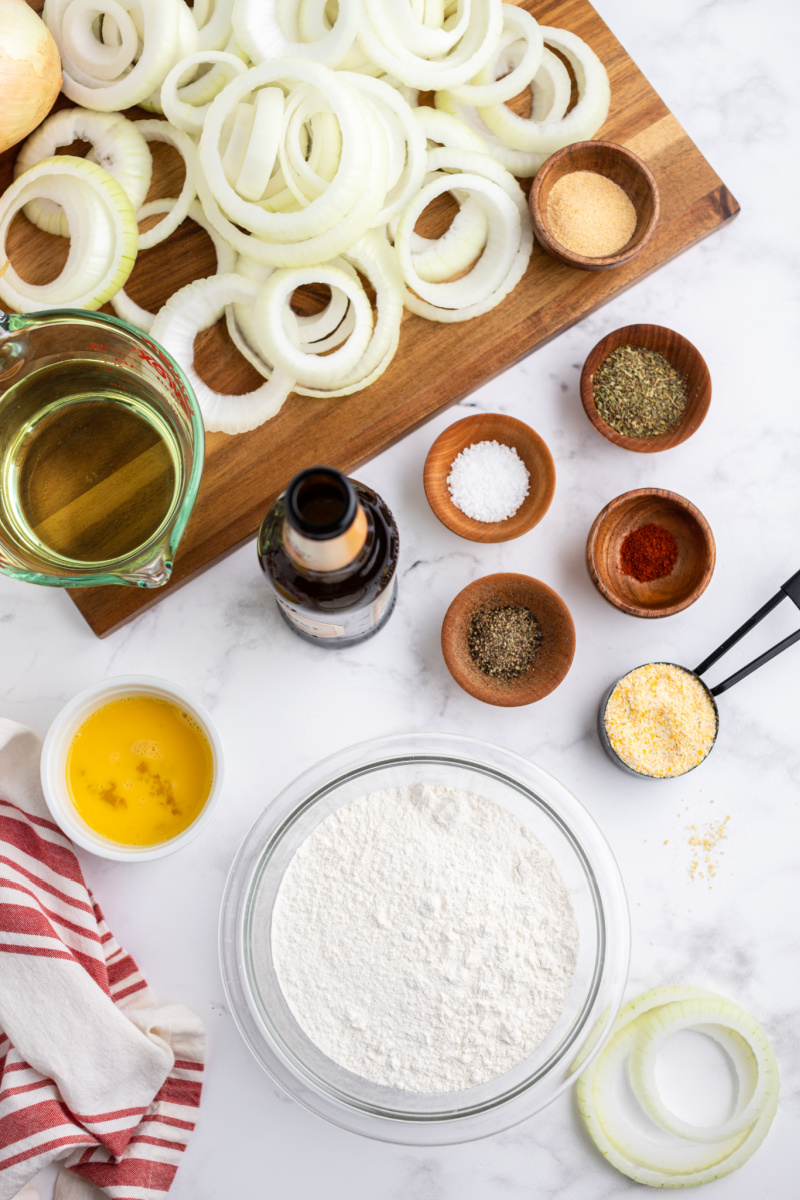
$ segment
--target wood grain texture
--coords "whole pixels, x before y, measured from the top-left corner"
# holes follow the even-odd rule
[[[523,422],[503,414],[475,414],[452,424],[434,441],[426,459],[423,475],[423,483],[429,504],[440,521],[458,535],[472,541],[491,543],[511,540],[527,532],[540,522],[549,508],[555,491],[556,473],[552,455],[541,437]],[[455,506],[450,496],[447,480],[453,461],[466,447],[484,441],[495,441],[515,449],[529,472],[529,492],[516,513],[503,521],[489,522],[479,521],[468,516]]]
[[[587,540],[586,559],[590,577],[602,596],[620,610],[634,616],[646,618],[667,617],[686,609],[702,595],[711,580],[715,565],[715,543],[711,529],[702,513],[688,499],[668,490],[644,488],[627,492],[614,499],[599,513],[592,526]],[[629,532],[648,524],[657,524],[671,533],[678,544],[678,558],[670,575],[657,580],[640,582],[623,572],[620,556],[622,544]]]
[[[469,323],[468,336],[460,325],[442,326],[406,313],[398,355],[384,376],[369,388],[346,399],[327,402],[292,396],[278,416],[259,429],[235,439],[219,433],[208,435],[205,473],[194,512],[179,549],[171,583],[155,591],[121,587],[83,589],[70,594],[94,632],[103,637],[254,535],[268,506],[298,470],[322,461],[349,473],[436,413],[480,386],[724,224],[738,212],[738,204],[587,0],[525,0],[524,5],[543,23],[567,28],[587,40],[609,70],[612,96],[610,116],[598,136],[628,146],[647,163],[658,184],[662,208],[659,224],[649,245],[632,261],[612,271],[593,273],[572,269],[550,258],[537,245],[524,280],[498,309]],[[140,256],[127,289],[138,302],[151,308],[163,302],[175,287],[215,270],[211,240],[188,222],[174,239]],[[212,385],[228,391],[249,391],[258,380],[232,347],[218,325],[197,338],[197,367]],[[36,283],[56,273],[57,255],[66,253],[65,241],[40,236],[19,216],[9,238],[12,261],[23,263]],[[179,182],[180,172],[157,147],[158,182]],[[0,189],[11,181],[14,152],[0,157]]]
[[[468,694],[485,703],[505,707],[524,706],[541,700],[557,688],[568,672],[574,656],[576,640],[573,620],[565,603],[553,589],[539,580],[518,573],[498,573],[475,580],[455,597],[444,618],[441,636],[442,653],[451,676]],[[505,606],[524,606],[530,609],[539,624],[542,636],[541,644],[527,672],[518,679],[503,681],[484,674],[472,660],[467,644],[472,617],[481,608],[495,609]]]
[[[591,271],[602,271],[619,268],[643,251],[652,239],[660,217],[660,200],[658,186],[652,173],[642,159],[627,147],[603,139],[572,144],[552,155],[542,166],[534,179],[529,196],[529,204],[534,235],[547,254],[569,266]],[[567,249],[551,233],[548,220],[548,204],[553,187],[565,176],[578,171],[599,174],[613,181],[626,193],[636,212],[636,225],[632,236],[623,248],[616,253],[600,257],[589,257]]]
[[[607,440],[622,448],[641,453],[656,453],[675,447],[693,435],[705,419],[710,405],[712,390],[711,377],[705,360],[693,344],[680,334],[665,327],[650,325],[633,325],[618,329],[607,335],[592,349],[583,366],[580,381],[581,401],[587,416],[594,428]],[[609,355],[624,345],[655,351],[661,354],[687,381],[687,403],[681,418],[671,430],[651,437],[634,437],[621,434],[603,419],[597,409],[594,396],[594,379],[596,371]]]

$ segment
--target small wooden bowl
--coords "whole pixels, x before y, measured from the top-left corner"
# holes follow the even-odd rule
[[[580,378],[580,396],[586,414],[595,429],[610,442],[625,449],[643,453],[653,453],[669,449],[687,440],[701,425],[708,411],[711,398],[711,377],[705,360],[691,342],[678,333],[664,327],[652,325],[631,325],[611,332],[594,347],[585,361]],[[607,356],[623,345],[657,351],[678,371],[687,378],[688,386],[688,400],[681,419],[670,431],[650,437],[632,437],[621,434],[606,422],[597,411],[593,391],[595,373]]]
[[[715,544],[712,532],[702,513],[686,499],[671,491],[644,488],[626,492],[610,502],[597,516],[587,538],[586,557],[591,579],[603,597],[622,611],[637,617],[654,618],[670,616],[687,608],[701,596],[711,579],[715,564]],[[670,575],[653,581],[641,582],[623,573],[620,558],[621,544],[629,532],[652,522],[670,531],[678,544],[678,559]]]
[[[650,170],[639,157],[622,145],[607,141],[586,141],[575,143],[558,151],[546,160],[536,175],[529,196],[529,202],[534,234],[538,242],[549,255],[569,266],[591,271],[608,270],[625,264],[642,251],[652,239],[660,214],[660,201],[658,187]],[[589,257],[572,252],[556,240],[550,232],[547,220],[547,209],[550,192],[560,178],[576,171],[591,171],[609,178],[626,192],[636,211],[637,219],[635,231],[628,243],[617,254],[601,257]]]
[[[555,488],[555,466],[549,450],[539,435],[522,421],[502,414],[477,414],[458,421],[443,431],[431,446],[425,462],[423,479],[426,496],[433,512],[444,525],[459,536],[474,541],[488,543],[508,541],[521,536],[541,521],[551,504]],[[482,522],[466,516],[452,501],[447,483],[453,461],[464,449],[479,442],[492,440],[513,447],[524,463],[530,475],[528,495],[514,515],[499,522]]]
[[[539,580],[517,573],[498,573],[478,579],[461,591],[452,602],[444,618],[441,637],[442,651],[448,669],[457,683],[474,698],[493,705],[509,707],[526,705],[542,699],[558,687],[569,670],[575,652],[575,630],[570,612],[556,592]],[[484,674],[472,660],[468,647],[468,635],[473,614],[483,607],[498,608],[506,605],[527,606],[533,613],[541,627],[542,641],[535,658],[525,675],[509,681],[498,680]]]

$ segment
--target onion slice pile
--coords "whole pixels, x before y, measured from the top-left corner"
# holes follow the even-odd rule
[[[349,247],[371,226],[384,204],[388,177],[388,145],[378,119],[343,74],[299,58],[285,58],[259,64],[231,83],[212,101],[200,141],[200,197],[210,222],[242,254],[276,267],[300,267],[326,261]],[[295,82],[311,85],[320,94],[320,105],[335,113],[341,133],[342,143],[338,168],[323,193],[290,211],[271,211],[239,194],[224,175],[221,144],[225,123],[237,105],[247,102],[263,86],[281,86],[287,96],[286,107],[290,108]]]
[[[685,1187],[699,1185],[730,1174],[744,1164],[766,1137],[778,1106],[779,1082],[776,1057],[764,1032],[741,1007],[713,993],[693,987],[665,987],[643,994],[620,1011],[604,1050],[581,1075],[577,1087],[579,1107],[590,1135],[602,1154],[617,1169],[639,1183],[660,1187]],[[661,1097],[655,1080],[655,1059],[670,1034],[686,1029],[699,1029],[722,1045],[736,1067],[739,1083],[735,1111],[729,1119],[716,1126],[698,1126],[673,1114]],[[620,1073],[629,1067],[633,1092],[653,1126],[651,1135],[643,1131],[642,1121],[633,1122],[620,1105],[617,1082]]]
[[[197,0],[191,8],[182,0],[45,0],[44,16],[63,56],[65,93],[85,107],[53,116],[22,148],[17,166],[27,216],[45,230],[70,235],[70,260],[56,284],[31,289],[11,271],[6,284],[9,305],[40,308],[82,294],[93,308],[119,290],[114,307],[130,322],[157,331],[160,319],[134,303],[121,288],[130,270],[130,207],[138,222],[156,213],[163,219],[137,237],[140,250],[164,243],[190,214],[209,232],[217,250],[217,271],[203,288],[180,290],[163,322],[168,332],[176,329],[175,304],[191,304],[192,321],[224,312],[232,341],[271,385],[269,392],[225,403],[204,392],[208,428],[252,428],[246,407],[265,420],[289,378],[299,394],[317,398],[343,396],[369,385],[386,370],[398,346],[403,308],[429,320],[451,323],[478,317],[502,302],[526,272],[534,245],[527,202],[515,177],[532,176],[551,151],[594,133],[608,111],[608,76],[593,51],[571,32],[539,25],[525,8],[497,0]],[[77,137],[92,142],[90,156],[120,181],[131,202],[117,209],[92,192],[83,167],[64,167],[64,203],[51,179],[29,177],[28,169]],[[170,143],[185,159],[185,179],[177,198],[146,201],[153,164],[148,142]],[[458,204],[458,213],[440,237],[423,237],[413,228],[426,207],[448,192]],[[330,285],[331,302],[313,317],[297,316],[289,300],[295,288],[312,280]],[[116,110],[138,104],[167,119],[130,122]],[[520,119],[506,104],[529,87],[531,116]],[[562,57],[568,59],[578,85],[578,105],[569,112],[572,82]],[[433,92],[436,107],[419,106],[421,90]],[[87,197],[82,215],[75,210],[77,194]],[[15,205],[22,192],[12,188],[8,204]]]

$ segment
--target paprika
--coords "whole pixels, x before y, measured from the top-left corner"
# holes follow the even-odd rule
[[[651,522],[627,534],[622,543],[620,550],[621,567],[624,573],[640,582],[650,582],[670,575],[678,558],[678,545],[674,536],[666,528]]]

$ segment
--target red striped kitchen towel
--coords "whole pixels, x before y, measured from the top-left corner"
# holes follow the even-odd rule
[[[0,1200],[10,1200],[40,1169],[57,1158],[66,1160],[56,1183],[55,1200],[98,1200],[102,1194],[121,1200],[155,1200],[168,1191],[195,1121],[200,1098],[204,1051],[204,1030],[199,1018],[180,1005],[157,1006],[133,959],[116,943],[84,881],[70,841],[49,818],[39,782],[40,742],[33,732],[7,720],[0,720]]]

